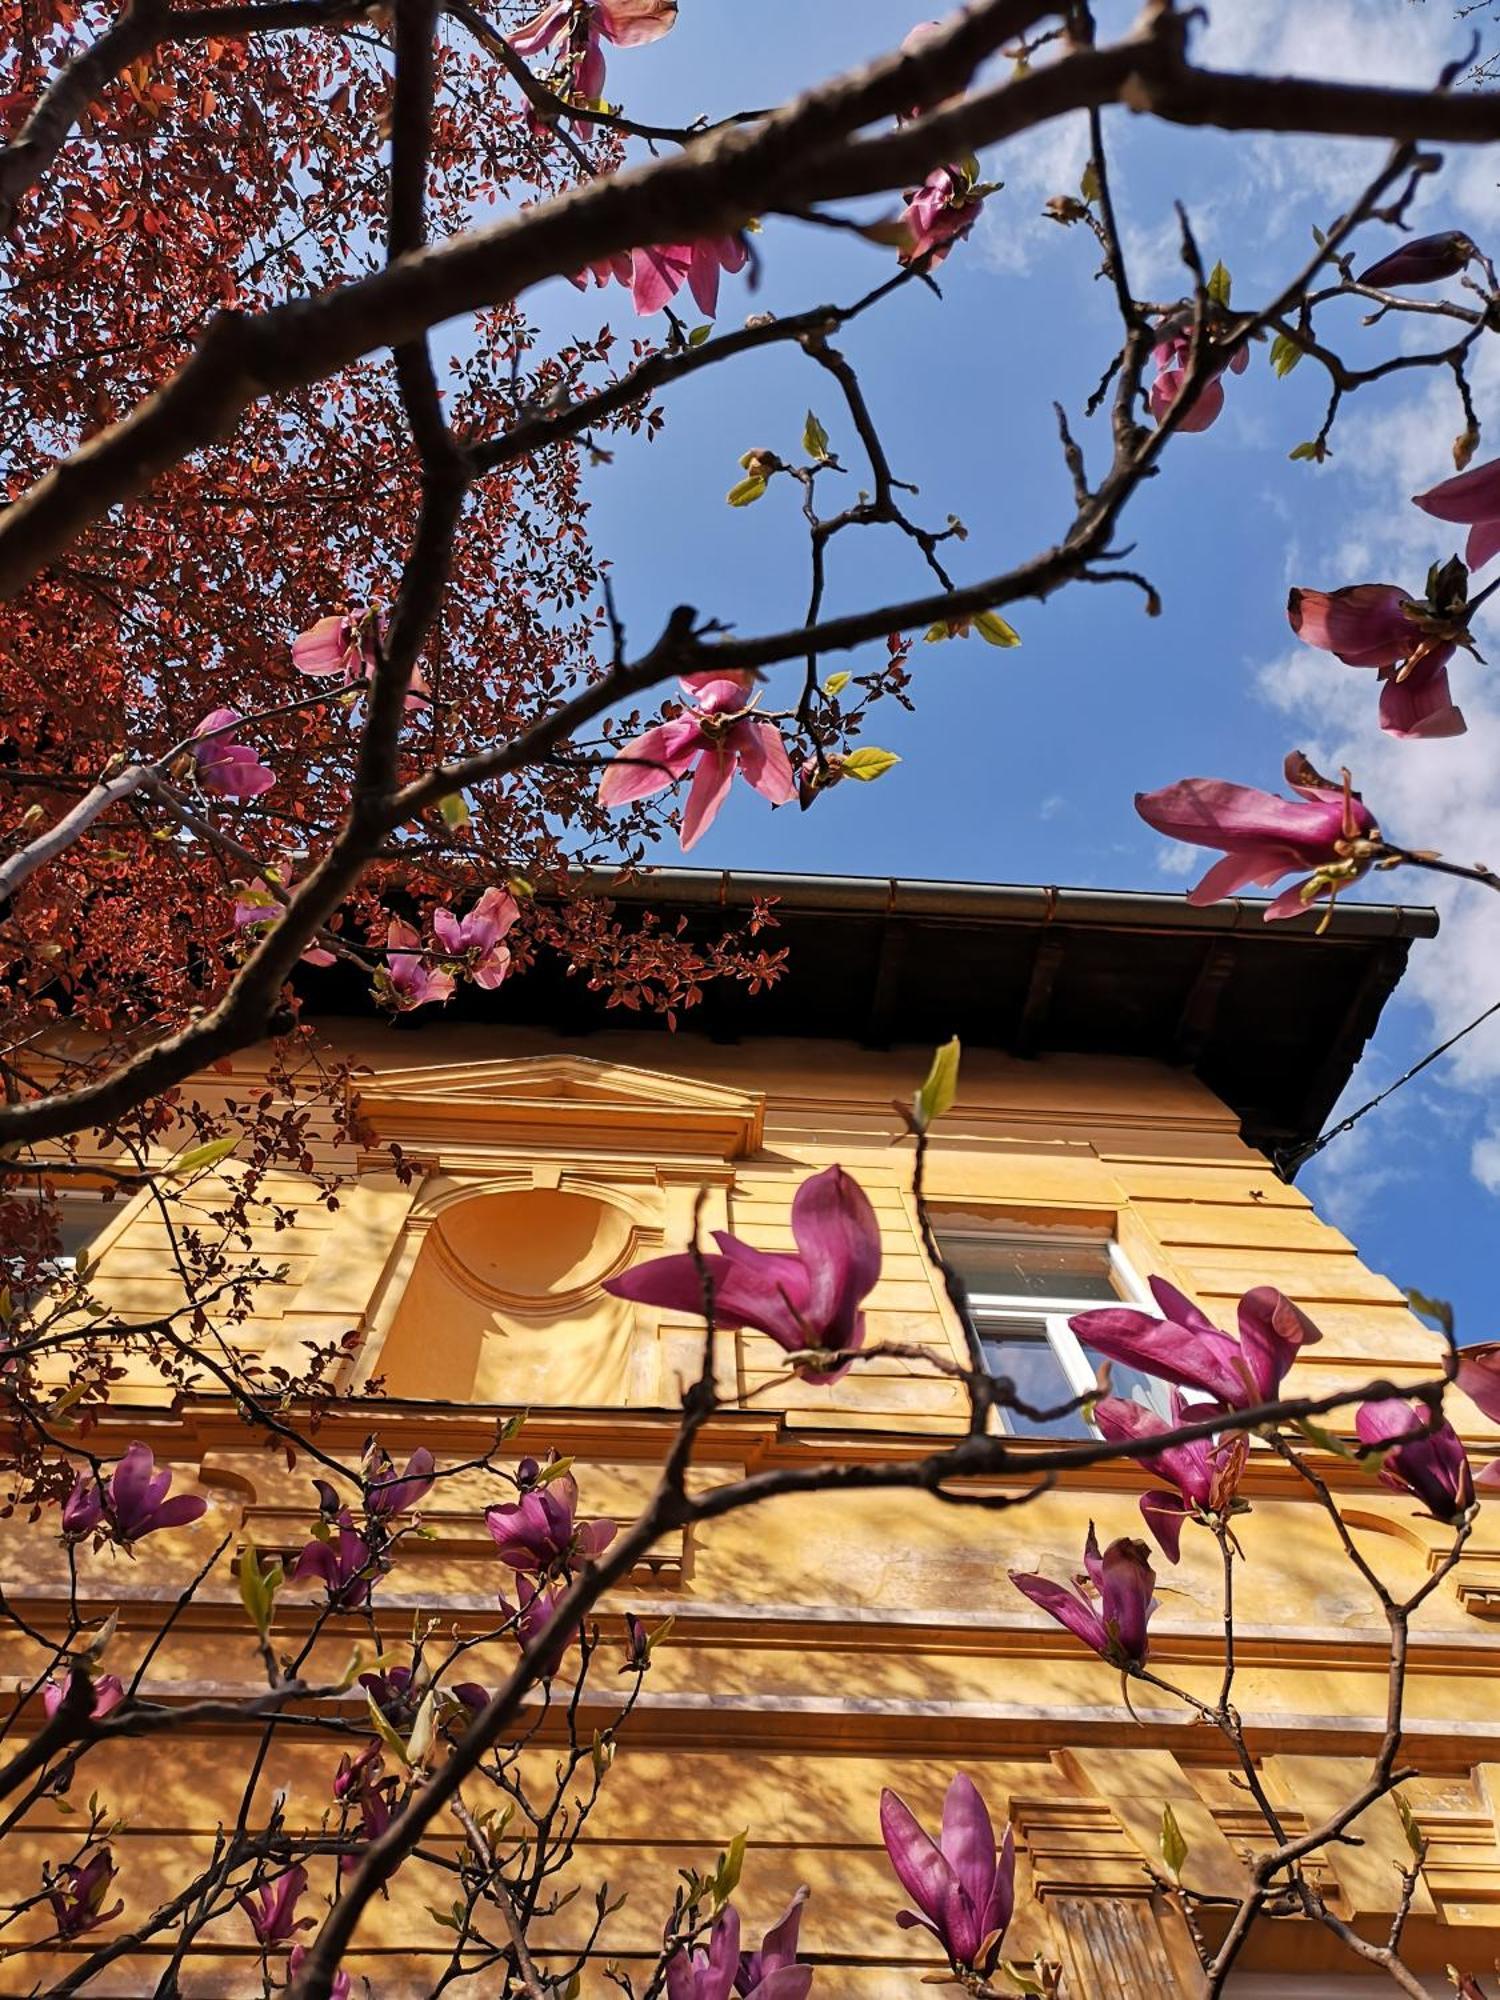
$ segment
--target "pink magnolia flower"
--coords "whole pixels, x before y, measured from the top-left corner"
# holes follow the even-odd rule
[[[283,905],[271,892],[264,878],[257,876],[250,882],[239,886],[232,907],[233,921],[237,929],[269,930],[279,919]],[[301,962],[320,967],[327,967],[336,964],[335,953],[315,944],[309,944],[300,955]]]
[[[379,661],[381,647],[390,625],[389,613],[373,604],[352,612],[327,615],[301,634],[292,643],[293,663],[297,670],[310,678],[330,678],[336,676],[349,681],[372,680]],[[430,705],[430,689],[419,667],[412,670],[404,705],[408,713]]]
[[[681,825],[681,847],[687,852],[705,832],[721,808],[737,772],[774,805],[787,804],[796,794],[796,780],[778,728],[745,712],[752,684],[749,673],[703,673],[684,678],[681,684],[691,705],[682,716],[653,727],[623,747],[602,775],[598,796],[603,806],[614,807],[660,792],[692,770],[694,774]]]
[[[987,1979],[997,1966],[1014,1907],[1014,1835],[1008,1825],[998,1855],[990,1815],[979,1792],[967,1775],[959,1772],[950,1783],[944,1803],[940,1843],[934,1843],[899,1796],[888,1788],[882,1791],[880,1806],[881,1833],[892,1867],[920,1912],[900,1911],[896,1920],[903,1928],[926,1927],[941,1944],[954,1968]]]
[[[664,308],[686,283],[693,299],[707,319],[716,316],[720,272],[737,273],[745,267],[750,253],[742,233],[736,232],[685,244],[656,245],[637,249],[632,256],[630,284],[635,309],[644,316]]]
[[[1465,558],[1470,572],[1485,566],[1500,549],[1500,459],[1494,459],[1439,483],[1424,493],[1413,496],[1414,504],[1433,517],[1447,522],[1470,525]]]
[[[666,1970],[667,2000],[729,2000],[740,1959],[740,1921],[737,1911],[730,1904],[722,1912],[712,1928],[707,1944],[680,1948],[668,1962]]]
[[[799,1923],[809,1892],[805,1886],[799,1888],[779,1920],[767,1931],[758,1950],[740,1954],[732,1990],[744,2000],[805,2000],[813,1979],[813,1967],[797,1960]]]
[[[316,1927],[316,1918],[295,1919],[295,1907],[308,1886],[307,1870],[299,1864],[284,1873],[274,1881],[261,1886],[256,1897],[243,1892],[236,1897],[263,1949],[284,1944],[299,1931]]]
[[[289,1954],[286,1987],[288,1991],[297,1985],[307,1954],[307,1948],[299,1943],[293,1946]],[[329,2000],[352,2000],[352,1980],[350,1975],[342,1970],[336,1970],[332,1977],[329,1988]]]
[[[617,1524],[607,1518],[580,1523],[575,1520],[578,1497],[577,1481],[569,1473],[530,1488],[516,1502],[493,1505],[486,1510],[485,1520],[501,1561],[519,1572],[547,1573],[578,1558],[593,1560],[615,1539]]]
[[[1224,1438],[1206,1438],[1169,1447],[1157,1453],[1141,1456],[1138,1462],[1177,1490],[1151,1489],[1141,1497],[1140,1506],[1146,1525],[1170,1562],[1179,1561],[1182,1525],[1188,1518],[1223,1517],[1231,1506],[1248,1455],[1249,1441],[1245,1433],[1235,1432]],[[1204,1411],[1192,1408],[1176,1389],[1172,1393],[1170,1423],[1139,1403],[1111,1396],[1096,1403],[1092,1420],[1106,1439],[1138,1439],[1166,1434]]]
[[[59,1938],[70,1941],[118,1915],[125,1906],[122,1898],[105,1911],[102,1905],[116,1871],[111,1849],[105,1846],[96,1850],[90,1858],[80,1864],[66,1863],[55,1872],[47,1892]]]
[[[1460,273],[1477,253],[1473,241],[1460,231],[1448,231],[1413,239],[1399,246],[1360,273],[1355,282],[1383,289],[1437,282]]]
[[[946,259],[954,244],[971,232],[992,186],[979,183],[963,164],[936,167],[918,189],[908,191],[898,223],[907,241],[898,258],[905,265],[919,264],[923,270],[932,270]]]
[[[396,1006],[405,1011],[436,1002],[446,1002],[456,989],[452,975],[424,964],[420,936],[414,927],[400,920],[392,920],[388,926],[386,965],[382,972]]]
[[[125,1700],[125,1689],[120,1677],[110,1674],[100,1675],[94,1682],[90,1719],[96,1721],[108,1715]],[[41,1692],[44,1711],[49,1721],[62,1708],[66,1695],[65,1685],[50,1679],[44,1683]]]
[[[360,1831],[366,1842],[376,1839],[388,1828],[395,1816],[395,1804],[401,1781],[395,1776],[384,1776],[379,1743],[371,1742],[359,1756],[351,1761],[347,1754],[341,1756],[332,1784],[333,1799],[346,1813],[352,1807],[357,1808],[360,1818]],[[339,1865],[340,1875],[353,1873],[360,1866],[361,1849],[341,1855]]]
[[[1354,843],[1379,840],[1379,825],[1356,793],[1320,777],[1297,751],[1286,760],[1286,776],[1303,803],[1223,780],[1192,777],[1153,792],[1136,794],[1136,810],[1155,830],[1183,842],[1225,849],[1224,855],[1187,894],[1189,904],[1205,905],[1233,896],[1249,886],[1270,887],[1291,871],[1304,877],[1277,897],[1265,912],[1265,921],[1300,915],[1312,901],[1334,898],[1339,888],[1363,875],[1371,860],[1353,853]]]
[[[208,1503],[202,1496],[183,1494],[168,1500],[174,1474],[167,1467],[157,1471],[153,1452],[144,1444],[133,1443],[118,1463],[105,1489],[90,1475],[81,1476],[63,1510],[63,1528],[68,1536],[81,1536],[104,1524],[111,1526],[117,1539],[128,1546],[151,1533],[192,1523],[206,1513]]]
[[[1153,1593],[1155,1578],[1146,1543],[1119,1537],[1100,1554],[1094,1528],[1091,1522],[1084,1553],[1085,1574],[1077,1579],[1077,1588],[1070,1589],[1036,1573],[1009,1572],[1011,1582],[1030,1599],[1107,1661],[1129,1672],[1143,1667],[1149,1654],[1148,1623],[1154,1604]]]
[[[862,1188],[836,1164],[803,1182],[792,1201],[791,1226],[797,1249],[794,1254],[764,1252],[721,1230],[713,1233],[721,1254],[698,1258],[686,1253],[653,1260],[607,1281],[604,1288],[614,1295],[678,1312],[702,1315],[705,1274],[712,1286],[715,1323],[724,1329],[754,1328],[794,1355],[812,1349],[851,1354],[862,1346],[866,1334],[862,1303],[879,1279],[882,1241],[874,1212]],[[805,1369],[806,1379],[826,1383],[845,1373],[850,1363],[846,1360]]]
[[[1352,585],[1329,593],[1294,587],[1288,597],[1288,618],[1294,632],[1306,643],[1329,651],[1348,665],[1376,669],[1381,682],[1379,721],[1383,731],[1401,738],[1433,738],[1462,734],[1466,727],[1462,713],[1452,701],[1447,669],[1462,631],[1462,584],[1459,605],[1448,604],[1443,611],[1391,584]],[[1450,592],[1455,580],[1447,571],[1435,571],[1432,586]]]
[[[1168,322],[1158,328],[1158,339],[1151,356],[1157,371],[1149,391],[1149,407],[1159,424],[1176,402],[1186,380],[1193,347],[1193,330],[1190,323]],[[1222,413],[1225,397],[1221,368],[1212,373],[1177,423],[1178,432],[1202,432],[1211,426]],[[1248,362],[1248,349],[1242,346],[1226,365],[1235,373],[1242,373]]]
[[[476,985],[488,990],[500,986],[510,969],[510,952],[502,941],[519,916],[519,905],[507,889],[494,887],[485,891],[471,911],[457,919],[445,906],[433,910],[432,927],[441,946],[455,958],[473,959],[466,969]]]
[[[371,1697],[384,1717],[398,1724],[411,1721],[414,1697],[420,1690],[420,1684],[414,1688],[413,1670],[409,1667],[397,1666],[388,1670],[363,1672],[357,1677],[358,1683]]]
[[[229,740],[228,734],[241,720],[239,713],[231,708],[218,708],[208,714],[195,730],[192,753],[197,767],[198,782],[204,791],[243,801],[262,794],[275,783],[275,773],[259,762],[255,752],[248,746]]]
[[[102,1523],[104,1515],[104,1499],[99,1483],[91,1474],[79,1473],[71,1493],[62,1510],[62,1527],[65,1537],[80,1538],[92,1533]]]
[[[371,1588],[371,1547],[365,1537],[355,1528],[351,1514],[346,1508],[338,1515],[336,1540],[310,1539],[287,1574],[297,1580],[313,1575],[324,1583],[330,1605],[343,1609],[357,1609],[368,1601]]]
[[[1082,1342],[1108,1358],[1180,1386],[1198,1388],[1219,1399],[1224,1409],[1235,1410],[1274,1400],[1300,1349],[1321,1339],[1320,1331],[1300,1309],[1273,1287],[1258,1287],[1246,1293],[1239,1303],[1239,1339],[1217,1329],[1179,1290],[1155,1276],[1149,1284],[1163,1317],[1125,1306],[1094,1309],[1071,1317],[1069,1325]]]
[[[1472,1346],[1460,1350],[1455,1380],[1459,1388],[1492,1421],[1500,1423],[1500,1341]]]
[[[497,1597],[502,1612],[514,1621],[513,1635],[523,1649],[530,1650],[542,1640],[568,1587],[560,1582],[550,1589],[541,1590],[523,1573],[517,1580],[518,1603],[513,1606],[502,1593]],[[569,1646],[577,1637],[579,1627],[577,1622],[550,1636],[538,1659],[538,1667],[544,1679],[550,1680],[557,1672]]]
[[[1456,1433],[1445,1419],[1433,1424],[1426,1408],[1395,1399],[1363,1403],[1356,1413],[1356,1433],[1364,1446],[1387,1449],[1378,1475],[1384,1484],[1413,1494],[1437,1520],[1450,1523],[1459,1520],[1475,1503],[1474,1482],[1466,1452]]]
[[[678,0],[553,0],[508,38],[516,53],[528,58],[559,48],[561,74],[553,79],[560,93],[591,107],[601,102],[607,69],[601,43],[608,41],[622,47],[644,46],[667,34],[676,23]],[[574,120],[585,137],[593,130],[590,122]]]
[[[585,290],[592,284],[596,288],[602,288],[615,281],[629,288],[632,283],[633,268],[631,252],[618,252],[589,264],[579,273],[570,275],[569,281],[578,289]]]
[[[419,1447],[412,1453],[402,1474],[398,1477],[389,1455],[377,1445],[366,1456],[366,1506],[370,1514],[383,1517],[411,1510],[423,1499],[434,1483],[435,1461],[432,1453],[427,1447]]]

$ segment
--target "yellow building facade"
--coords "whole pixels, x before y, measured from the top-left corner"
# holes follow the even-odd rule
[[[1076,1389],[1089,1362],[1065,1325],[1072,1312],[1165,1276],[1223,1326],[1252,1285],[1283,1289],[1322,1329],[1288,1384],[1297,1393],[1432,1379],[1442,1350],[1402,1297],[1276,1170],[1267,1152],[1307,1142],[1327,1113],[1428,915],[1406,910],[1341,910],[1325,938],[1266,931],[1254,906],[1191,913],[1172,899],[800,880],[775,887],[792,956],[784,990],[712,1003],[671,1035],[532,976],[456,1016],[391,1026],[317,1002],[327,1044],[360,1064],[361,1145],[319,1142],[317,1166],[347,1176],[336,1210],[292,1174],[273,1189],[291,1224],[233,1252],[282,1266],[235,1337],[270,1369],[352,1334],[343,1397],[318,1440],[349,1460],[373,1430],[398,1464],[420,1443],[449,1465],[485,1452],[502,1416],[529,1412],[508,1453],[572,1455],[585,1512],[629,1519],[649,1493],[702,1345],[701,1323],[612,1298],[605,1279],[689,1240],[694,1215],[765,1249],[790,1249],[789,1204],[803,1178],[837,1161],[869,1192],[884,1239],[868,1339],[1005,1369],[1043,1401]],[[987,1512],[893,1491],[784,1497],[660,1545],[604,1607],[606,1639],[627,1611],[672,1624],[578,1854],[584,1893],[540,1940],[562,1950],[586,1929],[595,1884],[629,1896],[608,1927],[604,1955],[637,1968],[653,1955],[679,1868],[705,1865],[744,1826],[751,1834],[740,1904],[754,1936],[802,1882],[812,1890],[802,1935],[823,1995],[906,2000],[941,1963],[926,1933],[896,1928],[903,1898],[879,1847],[877,1796],[889,1783],[933,1826],[950,1776],[964,1768],[1017,1835],[1020,1897],[1006,1956],[1058,1962],[1073,2000],[1197,1993],[1197,1959],[1179,1914],[1151,1885],[1165,1803],[1188,1839],[1187,1883],[1233,1896],[1267,1837],[1216,1733],[1147,1688],[1122,1705],[1119,1676],[1015,1591],[1009,1569],[1074,1570],[1091,1520],[1103,1539],[1140,1532],[1141,1471],[1117,1464],[1071,1472],[1027,1505]],[[1257,1449],[1245,1479],[1236,1697],[1267,1788],[1295,1833],[1357,1790],[1385,1722],[1387,1637],[1380,1612],[1288,1466]],[[300,1548],[315,1513],[306,1459],[290,1471],[222,1397],[197,1392],[176,1407],[145,1377],[126,1384],[92,1445],[108,1458],[139,1437],[210,1503],[202,1522],[80,1563],[81,1601],[121,1606],[119,1657],[126,1664],[221,1538],[228,1552],[154,1658],[145,1691],[166,1702],[239,1695],[263,1681],[229,1565],[244,1532],[266,1553]],[[1500,1947],[1500,1504],[1415,1624],[1407,1700],[1408,1799],[1430,1841],[1408,1924],[1407,1957],[1439,1993],[1445,1964],[1488,1973]],[[827,1386],[788,1380],[776,1347],[753,1332],[718,1336],[722,1409],[701,1435],[696,1477],[707,1484],[771,1466],[912,1461],[965,1425],[961,1387],[916,1359],[879,1359]],[[237,1812],[253,1737],[213,1724],[92,1752],[86,1779],[125,1821],[114,1842],[127,1917],[171,1899]],[[490,1629],[502,1573],[480,1517],[496,1494],[481,1474],[440,1484],[377,1606],[381,1636],[398,1642],[420,1620],[465,1637]],[[347,1966],[383,2000],[430,1994],[449,1941],[426,1912],[451,1900],[439,1870],[412,1863],[371,1911]],[[1209,1699],[1222,1667],[1220,1574],[1212,1538],[1190,1525],[1178,1567],[1159,1560],[1152,1666]],[[1289,1919],[1257,1930],[1228,1991],[1240,2000],[1345,2000],[1385,1991],[1326,1934]],[[934,1041],[957,1030],[965,1043],[959,1103],[935,1134],[926,1179],[933,1220],[975,1296],[965,1325],[922,1248],[896,1098],[910,1098]],[[1319,1461],[1362,1548],[1398,1593],[1418,1585],[1449,1539],[1406,1498],[1333,1455]],[[1384,1800],[1310,1868],[1360,1936],[1385,1937],[1408,1850],[1395,1806]],[[176,1298],[162,1219],[146,1194],[112,1209],[90,1248],[98,1292],[123,1317],[166,1311]],[[308,1825],[325,1810],[338,1742],[296,1733],[276,1740],[258,1797]],[[32,1625],[55,1630],[67,1603],[55,1542],[10,1532],[6,1595]],[[181,1968],[183,1994],[260,1992],[249,1928],[226,1918]],[[75,1838],[76,1822],[44,1801],[4,1845],[8,1897]],[[767,885],[684,873],[653,889],[705,926]],[[119,1996],[156,1991],[171,1943],[120,1958],[86,1991]],[[255,1051],[190,1087],[205,1101],[243,1097],[262,1072]],[[278,1602],[276,1643],[293,1648],[316,1593],[293,1583]],[[369,1623],[339,1620],[309,1672],[336,1675]],[[1493,1426],[1455,1393],[1449,1410],[1478,1458],[1500,1450]],[[494,1686],[515,1649],[477,1649],[473,1677]],[[604,1727],[618,1698],[598,1673],[583,1716]],[[1030,1437],[989,1491],[1023,1493]],[[450,1820],[426,1844],[456,1851],[463,1834]]]

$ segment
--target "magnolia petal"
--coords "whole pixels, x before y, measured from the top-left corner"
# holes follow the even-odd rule
[[[1109,1639],[1102,1619],[1074,1591],[1039,1574],[1010,1571],[1010,1580],[1020,1591],[1045,1612],[1062,1624],[1103,1658],[1109,1651]]]
[[[1492,1421],[1500,1423],[1500,1342],[1492,1342],[1459,1350],[1456,1385]]]
[[[732,746],[738,757],[741,771],[748,783],[775,806],[788,803],[797,795],[796,779],[780,731],[771,723],[748,720],[735,726],[731,735]]]
[[[1451,523],[1472,524],[1500,517],[1500,459],[1494,459],[1449,478],[1422,494],[1413,496],[1413,503],[1431,516]]]
[[[1180,1495],[1159,1489],[1150,1489],[1141,1496],[1139,1505],[1145,1524],[1169,1561],[1175,1564],[1179,1561],[1181,1532],[1188,1513],[1185,1502]]]
[[[996,1864],[996,1846],[989,1812],[973,1781],[961,1771],[952,1779],[944,1800],[940,1846],[966,1896],[976,1922],[976,1933],[968,1949],[957,1954],[967,1960],[976,1951],[984,1933],[977,1930],[978,1919],[987,1907],[994,1884]]]
[[[880,1229],[868,1197],[855,1179],[836,1165],[802,1182],[793,1200],[791,1219],[794,1238],[811,1275],[808,1310],[813,1329],[824,1336],[824,1344],[834,1347],[848,1346],[860,1305],[878,1280],[881,1266]]]
[[[1403,680],[1387,680],[1382,683],[1379,704],[1379,721],[1382,731],[1402,739],[1443,739],[1467,732],[1463,712],[1453,703],[1446,665],[1440,663],[1430,671],[1414,673]]]
[[[701,741],[696,723],[684,718],[657,725],[623,747],[602,775],[598,795],[601,804],[610,808],[665,790],[689,769]]]
[[[1241,1298],[1238,1317],[1241,1349],[1254,1386],[1263,1400],[1273,1400],[1302,1347],[1320,1342],[1322,1335],[1311,1319],[1274,1287],[1256,1287]]]
[[[680,833],[681,851],[688,852],[708,829],[724,804],[732,784],[736,761],[732,752],[718,746],[704,749],[700,756],[684,810]]]
[[[942,1914],[944,1903],[955,1878],[951,1866],[902,1800],[892,1789],[884,1788],[881,1795],[879,1813],[882,1838],[893,1869],[899,1881],[929,1921],[935,1924]]]

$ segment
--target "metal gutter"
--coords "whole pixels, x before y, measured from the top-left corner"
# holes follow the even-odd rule
[[[1055,923],[1120,930],[1210,934],[1263,930],[1268,899],[1237,898],[1204,907],[1190,906],[1182,896],[1167,893],[838,875],[778,874],[656,866],[624,879],[610,867],[578,869],[571,879],[588,891],[630,903],[661,901],[677,906],[735,909],[774,897],[785,910],[963,919],[1034,926]],[[1322,935],[1342,940],[1431,938],[1439,930],[1439,913],[1431,906],[1356,902],[1340,898]],[[1288,939],[1313,937],[1312,923],[1272,926],[1265,935]]]

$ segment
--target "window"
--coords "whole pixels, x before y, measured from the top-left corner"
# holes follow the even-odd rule
[[[1021,1401],[1036,1409],[1051,1408],[1095,1388],[1101,1357],[1090,1352],[1067,1323],[1079,1313],[1121,1301],[1154,1310],[1115,1243],[1105,1233],[1003,1222],[987,1225],[957,1219],[936,1231],[940,1250],[964,1280],[969,1302],[970,1331],[977,1357],[991,1374],[1010,1378]],[[1013,1410],[1000,1413],[1003,1426],[1011,1434],[1082,1438],[1096,1434],[1080,1410],[1043,1422]],[[1165,1391],[1156,1379],[1113,1362],[1111,1366],[1111,1393],[1166,1412]]]
[[[120,1210],[120,1203],[99,1191],[68,1189],[43,1209],[34,1194],[22,1190],[11,1198],[16,1205],[11,1211],[17,1254],[0,1258],[0,1282],[8,1282],[13,1292],[22,1289],[22,1303],[34,1298],[42,1287],[76,1268],[80,1256]],[[37,1282],[23,1286],[23,1274],[29,1270]]]

